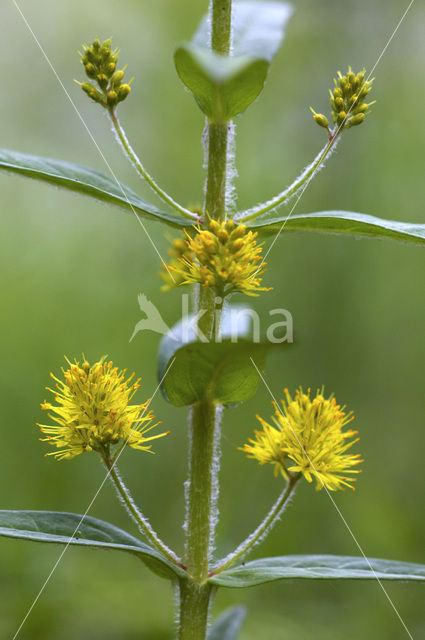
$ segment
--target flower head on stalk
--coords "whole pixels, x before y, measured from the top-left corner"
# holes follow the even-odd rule
[[[94,101],[100,104],[105,108],[114,109],[118,103],[124,100],[129,94],[131,90],[130,84],[132,80],[127,84],[123,83],[125,68],[116,70],[118,59],[118,49],[111,50],[111,40],[106,40],[102,43],[97,39],[89,46],[83,45],[83,53],[80,52],[81,60],[88,78],[95,82],[86,82],[80,83],[76,81],[81,87],[84,92]]]
[[[46,401],[40,405],[43,410],[49,411],[49,417],[57,424],[51,425],[38,425],[45,436],[42,440],[60,450],[45,455],[52,455],[57,459],[71,459],[80,454],[92,450],[103,452],[111,445],[115,445],[120,441],[136,449],[147,451],[151,450],[150,441],[168,434],[164,433],[152,436],[145,435],[160,423],[153,423],[154,417],[153,412],[148,409],[150,400],[141,405],[129,405],[140,384],[140,379],[134,379],[134,373],[126,379],[126,370],[118,370],[105,356],[91,366],[84,358],[81,365],[76,359],[73,364],[67,359],[68,369],[62,369],[64,381],[50,374],[55,382],[55,389],[47,388],[53,394],[56,405]]]
[[[365,80],[365,69],[355,75],[350,66],[346,75],[344,75],[339,71],[338,76],[334,81],[334,89],[330,91],[330,102],[332,110],[332,120],[336,125],[338,130],[347,129],[362,123],[370,112],[370,108],[375,102],[366,103],[365,99],[372,87],[373,79],[369,80]],[[330,135],[334,133],[329,130],[329,122],[325,115],[316,112],[310,107],[315,121],[318,125],[327,129]]]
[[[291,473],[303,475],[308,482],[316,481],[316,490],[325,487],[330,490],[342,489],[346,486],[352,488],[354,478],[350,478],[345,474],[356,474],[361,471],[353,468],[362,462],[361,455],[346,453],[359,438],[350,439],[358,433],[350,429],[343,431],[344,427],[354,419],[352,412],[346,413],[345,408],[338,405],[334,397],[325,398],[322,390],[318,390],[314,398],[310,398],[310,388],[305,394],[300,387],[293,398],[287,389],[283,390],[286,398],[282,400],[282,409],[276,405],[271,425],[258,416],[262,429],[255,431],[255,439],[250,439],[240,450],[244,451],[248,457],[256,459],[262,465],[268,463],[274,464],[274,475],[282,474],[287,480]]]
[[[194,227],[195,233],[191,234],[186,231],[184,245],[180,239],[173,249],[173,260],[169,267],[176,281],[174,284],[200,283],[202,286],[215,288],[220,295],[224,296],[236,291],[251,295],[258,295],[258,291],[268,291],[269,289],[261,286],[262,276],[266,262],[261,262],[262,245],[256,242],[257,234],[247,229],[245,225],[237,224],[231,220],[223,221],[211,220],[205,230],[199,226]],[[167,283],[169,288],[173,284]]]

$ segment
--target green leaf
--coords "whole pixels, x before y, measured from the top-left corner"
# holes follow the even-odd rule
[[[232,29],[233,33],[232,54],[236,56],[252,56],[265,59],[270,62],[278,50],[282,42],[286,25],[293,12],[292,6],[287,2],[253,1],[235,1],[232,7]],[[210,27],[208,17],[205,15],[192,41],[196,45],[209,48],[210,44]]]
[[[250,324],[246,313],[241,313],[243,308],[233,308],[226,309],[222,321],[222,343],[197,341],[193,327],[195,318],[192,316],[176,324],[161,341],[158,358],[158,376],[163,394],[167,400],[176,406],[187,406],[207,397],[221,404],[230,405],[247,400],[256,392],[260,378],[253,361],[260,371],[264,370],[267,353],[273,347],[282,346],[283,342],[254,342],[248,339]]]
[[[349,579],[417,581],[425,581],[425,565],[372,558],[366,559],[359,557],[324,555],[293,555],[279,557],[265,558],[249,562],[241,566],[225,571],[211,578],[210,582],[218,586],[234,588],[243,588],[283,579]]]
[[[133,191],[129,187],[102,173],[87,167],[59,160],[26,154],[0,148],[0,170],[40,180],[73,192],[93,197],[97,200],[126,209],[130,211],[134,210],[138,216],[152,220],[159,220],[173,227],[180,227],[187,226],[188,221],[173,214],[161,210],[142,199]]]
[[[40,542],[53,543],[101,549],[125,551],[139,557],[149,569],[161,577],[169,579],[174,579],[185,576],[185,572],[172,563],[159,552],[122,530],[109,523],[91,517],[73,513],[49,511],[19,511],[1,510],[0,515],[0,536]]]
[[[408,223],[382,219],[365,214],[343,211],[325,211],[291,216],[286,215],[265,219],[258,218],[249,226],[256,229],[260,234],[277,234],[281,228],[283,233],[289,231],[315,231],[323,233],[342,234],[363,237],[370,237],[382,239],[392,239],[421,245],[425,244],[425,224]]]
[[[237,606],[231,608],[226,611],[219,617],[210,630],[207,637],[207,640],[237,640],[244,621],[246,616],[246,608],[241,606]]]
[[[256,392],[260,377],[252,362],[251,357],[260,371],[264,370],[267,353],[272,345],[242,341],[235,343],[226,340],[221,343],[192,343],[178,349],[174,354],[174,361],[162,385],[164,394],[168,401],[177,406],[186,406],[191,405],[206,397],[219,403],[225,405],[246,401]]]
[[[267,60],[248,56],[228,57],[219,55],[209,50],[190,43],[183,43],[176,51],[174,56],[177,73],[185,86],[191,90],[199,106],[209,119],[218,122],[225,122],[246,109],[255,99],[263,88],[269,65]]]

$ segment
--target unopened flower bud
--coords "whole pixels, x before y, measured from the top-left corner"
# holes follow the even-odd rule
[[[96,70],[93,64],[89,62],[88,61],[85,65],[85,71],[88,77],[93,79],[94,78],[96,77]]]
[[[104,74],[98,74],[96,79],[100,87],[104,90],[105,90],[108,84],[108,77]]]
[[[129,94],[131,90],[131,89],[130,85],[126,84],[119,86],[118,93],[118,102],[120,102],[124,100]]]
[[[121,83],[123,79],[124,75],[124,71],[122,70],[118,70],[114,72],[111,78],[111,86],[115,88],[116,87],[118,87]]]
[[[349,127],[355,126],[360,124],[364,121],[365,117],[365,113],[358,113],[351,118],[350,118],[346,126]]]
[[[322,114],[320,113],[316,113],[310,106],[310,110],[312,111],[314,121],[320,126],[324,128],[328,129],[329,125],[328,119]]]
[[[357,112],[360,113],[365,113],[367,112],[370,105],[366,103],[361,103],[357,108]]]
[[[238,251],[244,246],[244,242],[242,238],[237,238],[233,243],[231,247],[232,252],[236,253]]]
[[[237,238],[243,237],[246,231],[246,226],[240,224],[235,227],[231,234],[230,238],[231,240],[235,240]]]
[[[228,239],[228,235],[227,231],[223,228],[219,230],[217,235],[221,243],[224,244],[226,243]]]
[[[107,94],[107,101],[109,106],[114,106],[117,104],[118,100],[118,96],[116,92],[114,91],[109,91]]]
[[[220,228],[220,227],[219,223],[215,220],[211,220],[209,224],[209,228],[212,233],[217,234]]]
[[[91,99],[100,104],[104,104],[104,96],[94,87],[89,83],[82,83],[81,86],[82,89]]]

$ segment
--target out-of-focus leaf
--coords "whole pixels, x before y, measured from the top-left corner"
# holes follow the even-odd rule
[[[223,572],[209,579],[215,585],[223,587],[240,588],[249,587],[277,580],[300,579],[347,579],[407,581],[425,581],[425,565],[383,559],[326,555],[294,555],[288,556],[265,558],[248,562],[243,565]]]
[[[73,513],[50,511],[19,511],[1,510],[0,515],[0,536],[40,542],[86,547],[100,549],[125,551],[139,557],[148,568],[161,577],[174,580],[185,575],[184,571],[180,569],[155,549],[111,524],[92,517]]]
[[[155,206],[143,200],[127,186],[104,174],[93,169],[60,160],[26,154],[0,148],[0,170],[19,175],[43,181],[79,194],[90,196],[102,202],[120,207],[130,211],[134,210],[138,216],[152,220],[158,220],[174,227],[188,226],[188,220],[159,209]]]
[[[209,50],[190,43],[183,43],[175,52],[175,62],[177,73],[182,81],[192,92],[201,110],[212,120],[216,122],[225,122],[243,111],[252,103],[262,90],[267,73],[269,64],[266,59],[256,58],[249,56],[228,57],[219,55]]]
[[[260,371],[264,370],[267,353],[270,349],[283,344],[283,337],[272,341],[254,341],[247,338],[250,334],[250,321],[243,307],[227,309],[223,315],[222,328],[222,341],[217,343],[197,341],[193,326],[195,318],[191,316],[175,325],[161,341],[158,358],[158,375],[163,393],[168,401],[177,406],[184,406],[193,404],[206,396],[220,404],[229,405],[247,400],[256,392],[260,377],[253,361]]]
[[[272,345],[242,341],[234,343],[227,340],[220,343],[203,343],[197,342],[186,345],[177,350],[173,355],[174,361],[162,384],[164,394],[168,401],[177,406],[184,406],[191,405],[206,397],[216,402],[224,405],[242,402],[250,398],[256,392],[260,378],[259,374],[253,364],[252,358],[260,371],[264,370],[267,353]]]
[[[263,235],[278,233],[281,228],[283,233],[290,231],[314,231],[324,233],[338,234],[383,239],[390,239],[419,244],[425,244],[425,224],[418,224],[381,219],[370,215],[345,211],[325,211],[291,216],[287,214],[265,219],[258,218],[249,225]]]
[[[237,640],[244,621],[246,616],[246,608],[241,606],[237,606],[229,609],[222,614],[213,625],[208,634],[207,640]]]

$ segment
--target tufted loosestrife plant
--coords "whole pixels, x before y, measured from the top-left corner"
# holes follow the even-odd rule
[[[211,0],[208,12],[193,39],[178,46],[174,57],[177,73],[205,116],[204,142],[206,175],[203,207],[192,209],[176,202],[147,171],[131,145],[117,115],[131,95],[131,83],[110,40],[85,45],[80,55],[86,79],[78,83],[85,94],[109,117],[116,139],[137,172],[164,204],[164,210],[148,203],[122,184],[89,169],[67,163],[1,150],[0,168],[49,182],[136,213],[141,218],[157,220],[178,231],[169,248],[170,261],[162,266],[157,283],[164,290],[189,286],[193,292],[193,315],[206,341],[183,331],[187,317],[162,338],[158,359],[159,382],[165,398],[177,407],[189,406],[188,478],[185,484],[185,549],[176,550],[163,541],[122,480],[117,463],[129,446],[144,455],[167,445],[167,431],[160,431],[148,399],[140,399],[140,381],[103,357],[92,363],[83,358],[68,361],[60,376],[52,375],[54,386],[41,406],[49,416],[40,427],[42,441],[52,449],[47,454],[65,465],[84,452],[99,456],[122,504],[138,527],[142,540],[92,516],[56,512],[0,511],[0,535],[126,551],[137,557],[157,575],[171,582],[177,595],[177,635],[180,640],[236,640],[245,614],[241,608],[231,609],[211,625],[211,605],[217,588],[254,586],[268,581],[295,578],[425,580],[425,566],[388,560],[331,556],[282,556],[242,562],[279,521],[298,484],[304,480],[327,493],[353,487],[363,461],[357,450],[357,432],[349,427],[355,417],[323,390],[284,390],[282,403],[274,402],[274,413],[269,422],[258,416],[259,425],[238,449],[263,466],[271,465],[282,493],[254,530],[224,558],[215,547],[214,532],[218,516],[221,423],[230,407],[253,396],[261,379],[267,353],[274,346],[268,341],[253,341],[242,327],[237,340],[228,340],[225,325],[232,312],[232,297],[266,295],[274,283],[266,270],[265,237],[277,239],[283,228],[379,237],[425,244],[425,228],[346,212],[320,212],[293,216],[278,210],[305,189],[348,131],[366,122],[374,103],[368,101],[373,81],[364,70],[339,72],[330,93],[331,119],[311,108],[314,122],[324,129],[324,146],[292,184],[267,201],[238,212],[233,182],[235,120],[262,92],[272,58],[279,47],[292,10],[285,2]]]

